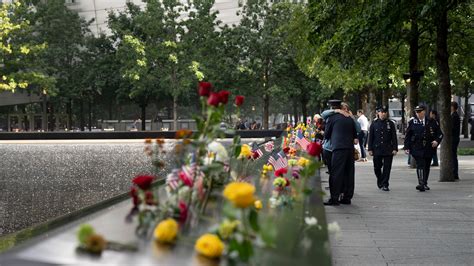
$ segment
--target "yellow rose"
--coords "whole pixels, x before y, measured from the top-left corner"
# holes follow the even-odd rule
[[[235,207],[242,208],[246,208],[250,206],[254,203],[255,199],[254,197],[255,187],[249,183],[241,182],[232,182],[226,186],[223,192],[224,197],[228,199]]]
[[[245,144],[244,143],[241,147],[241,150],[239,158],[246,158],[252,156],[253,154],[251,150],[251,147],[249,145]]]
[[[237,227],[240,223],[241,222],[237,220],[231,221],[230,221],[226,219],[220,224],[218,231],[220,236],[224,239],[226,239],[230,237],[233,233]]]
[[[157,225],[154,231],[154,235],[156,239],[160,242],[165,243],[170,243],[174,242],[178,232],[178,226],[177,222],[173,219],[171,218],[167,218],[169,219],[164,220]]]
[[[267,171],[273,171],[273,166],[272,165],[268,165],[267,167]]]
[[[255,209],[259,210],[262,209],[263,205],[261,201],[260,200],[256,200],[254,203],[254,205]]]
[[[308,165],[309,164],[309,160],[303,157],[302,157],[298,160],[297,165],[298,165],[302,167],[304,167]]]
[[[203,234],[197,241],[195,245],[195,250],[200,254],[206,257],[211,258],[217,258],[221,256],[223,252],[224,248],[224,244],[219,238],[219,237],[213,234]]]

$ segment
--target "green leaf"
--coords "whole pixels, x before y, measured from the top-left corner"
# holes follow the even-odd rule
[[[272,219],[268,218],[268,220],[267,218],[263,224],[262,228],[263,229],[259,232],[260,236],[266,245],[266,246],[270,247],[274,246],[275,241],[277,234],[277,230],[275,224]]]
[[[239,255],[240,259],[244,262],[247,262],[253,254],[253,246],[251,242],[247,240],[245,240],[240,244],[239,251]]]
[[[239,145],[235,147],[234,153],[234,157],[236,157],[236,158],[240,155],[241,151],[241,145]]]
[[[249,215],[249,222],[252,229],[256,232],[258,232],[260,229],[258,221],[258,214],[256,210],[252,209],[251,208]]]
[[[88,237],[95,233],[95,231],[93,227],[91,225],[87,224],[82,224],[79,229],[77,233],[77,237],[80,243],[80,244],[85,245],[85,243]]]
[[[310,195],[311,194],[313,190],[310,188],[305,188],[303,191],[304,194],[306,195]]]

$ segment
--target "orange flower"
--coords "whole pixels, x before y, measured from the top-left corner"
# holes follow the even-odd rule
[[[181,139],[190,137],[192,135],[192,131],[187,129],[181,129],[176,132],[175,137],[177,139]]]
[[[152,142],[152,140],[148,138],[146,139],[145,140],[145,144],[151,144]]]
[[[156,141],[157,144],[161,147],[165,142],[165,140],[161,138],[157,138]]]

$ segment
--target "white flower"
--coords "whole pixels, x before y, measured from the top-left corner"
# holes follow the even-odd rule
[[[327,225],[329,226],[327,227],[329,232],[331,233],[335,233],[336,234],[340,233],[341,229],[337,222],[333,222]]]
[[[273,197],[269,199],[270,207],[272,208],[276,208],[278,204],[277,201],[277,199]]]
[[[305,217],[305,222],[308,226],[312,226],[317,224],[318,223],[317,218],[313,217]]]
[[[229,160],[228,154],[226,148],[220,143],[216,141],[212,141],[208,146],[208,152],[215,154],[215,160],[221,162],[225,162]]]

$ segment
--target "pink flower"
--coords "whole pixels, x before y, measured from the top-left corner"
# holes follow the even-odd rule
[[[137,185],[140,189],[145,190],[149,189],[154,179],[154,176],[148,175],[138,175],[140,176],[136,176],[132,181],[135,185]]]
[[[212,88],[212,84],[209,82],[199,82],[198,91],[199,95],[205,97],[209,97],[211,93]]]

